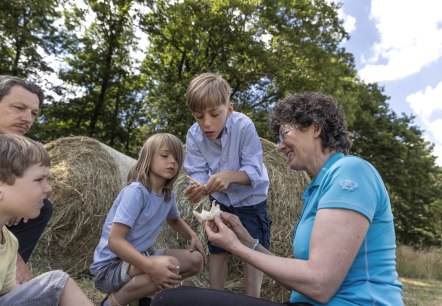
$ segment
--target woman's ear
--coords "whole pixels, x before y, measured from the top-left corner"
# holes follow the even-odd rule
[[[315,137],[319,137],[322,131],[322,126],[318,125],[320,124],[314,123],[313,126],[314,130],[313,132],[314,132],[313,136]]]

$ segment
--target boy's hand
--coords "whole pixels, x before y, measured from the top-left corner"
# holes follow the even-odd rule
[[[17,225],[22,219],[21,217],[17,217],[9,219],[7,223],[5,224],[9,227]],[[24,218],[23,217],[23,222],[26,223],[28,222],[28,219]]]
[[[180,283],[182,278],[179,274],[180,269],[177,261],[175,257],[169,256],[149,256],[148,259],[154,261],[154,263],[148,271],[144,271],[145,273],[150,275],[152,282],[156,285],[157,289],[162,290],[173,287]]]
[[[205,186],[205,190],[208,196],[209,195],[213,193],[222,191],[226,189],[227,189],[231,182],[230,177],[230,173],[226,172],[221,172],[215,174],[211,176]]]
[[[196,185],[196,184],[191,186],[184,191],[184,194],[188,200],[192,203],[198,203],[206,194],[204,185]]]

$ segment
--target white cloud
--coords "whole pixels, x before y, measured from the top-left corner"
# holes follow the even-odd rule
[[[437,118],[437,114],[442,113],[442,81],[434,88],[427,86],[425,90],[419,91],[409,95],[406,99],[413,111],[422,121],[429,137],[431,136],[429,140],[435,143],[435,149],[434,153],[438,158],[438,164],[442,166],[442,118]]]
[[[442,1],[438,0],[423,0],[419,1],[411,0],[392,0],[388,1],[382,0],[372,0],[370,17],[374,22],[379,34],[379,41],[372,46],[372,56],[368,58],[365,66],[359,72],[360,77],[367,82],[374,82],[389,81],[403,78],[418,72],[425,66],[437,60],[442,57]]]
[[[350,34],[356,30],[356,18],[352,16],[347,14],[346,15],[341,6],[341,8],[338,11],[338,16],[342,21],[343,19],[343,25],[346,32]]]
[[[438,119],[434,121],[429,126],[427,131],[435,138],[431,139],[427,139],[434,144],[434,148],[433,155],[437,157],[436,163],[440,166],[442,167],[442,119]]]

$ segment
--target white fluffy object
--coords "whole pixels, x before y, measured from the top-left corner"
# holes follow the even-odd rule
[[[196,218],[201,222],[209,220],[213,220],[215,216],[219,216],[221,213],[220,206],[213,201],[212,204],[210,211],[205,211],[207,210],[202,209],[201,213],[199,213],[195,210],[193,210],[193,213]]]

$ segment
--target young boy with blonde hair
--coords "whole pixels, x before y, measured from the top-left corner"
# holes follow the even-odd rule
[[[189,130],[187,134],[186,147],[187,152],[184,164],[185,170],[192,178],[201,183],[193,185],[184,192],[190,202],[197,203],[207,194],[219,204],[222,210],[237,215],[243,224],[256,240],[250,247],[254,249],[261,243],[264,247],[269,248],[271,218],[267,216],[267,197],[269,182],[267,171],[263,161],[262,147],[255,127],[251,119],[242,113],[233,111],[233,105],[230,99],[231,91],[229,84],[221,76],[210,73],[204,73],[194,78],[189,85],[186,94],[187,103],[196,121]],[[227,276],[227,253],[222,249],[209,244],[209,282],[211,288],[223,290]],[[263,273],[248,264],[244,264],[244,273],[246,294],[259,298]]]
[[[0,259],[0,305],[32,305],[47,306],[64,305],[93,305],[87,297],[73,280],[65,273],[61,271],[49,271],[18,286],[16,282],[16,268],[18,244],[17,239],[5,226],[10,219],[19,216],[31,219],[38,216],[43,205],[43,200],[47,198],[52,190],[48,181],[50,161],[49,155],[40,144],[18,134],[0,133]]]

